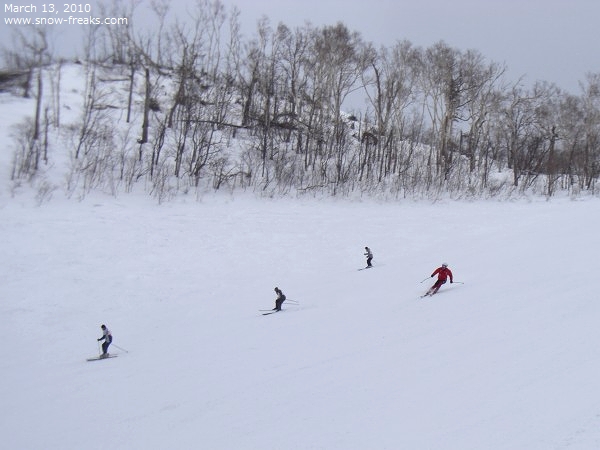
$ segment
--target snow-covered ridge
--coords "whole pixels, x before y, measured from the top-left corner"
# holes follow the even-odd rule
[[[500,144],[474,159],[465,151],[450,147],[442,153],[436,145],[379,133],[371,117],[346,113],[329,116],[317,132],[310,115],[275,112],[269,117],[256,106],[249,114],[241,94],[230,86],[228,90],[203,78],[181,81],[177,70],[145,70],[124,65],[78,64],[53,64],[40,71],[43,89],[38,115],[36,94],[27,99],[15,97],[8,93],[0,94],[0,120],[3,124],[1,137],[7,144],[0,160],[5,176],[10,179],[0,192],[7,196],[30,191],[40,203],[57,195],[80,199],[95,191],[115,196],[137,191],[149,194],[161,203],[182,194],[199,197],[210,190],[251,191],[261,196],[329,196],[376,199],[511,198],[526,195],[578,195],[597,192],[595,175],[590,173],[589,184],[573,174],[545,174],[542,169],[520,171],[518,185],[514,183],[515,173],[502,160],[494,160],[505,151]],[[37,127],[39,139],[31,139]]]

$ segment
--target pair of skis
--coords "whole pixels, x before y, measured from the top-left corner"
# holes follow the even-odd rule
[[[430,297],[438,293],[436,292],[438,291],[434,292],[429,292],[429,291],[427,292],[419,297],[419,298]],[[464,284],[464,282],[456,281],[455,281],[451,284]],[[424,279],[423,281],[425,281]]]
[[[88,362],[92,361],[96,361],[106,359],[114,358],[118,356],[119,355],[113,354],[108,354],[107,352],[106,356],[102,354],[96,357],[88,358],[87,360]],[[112,345],[116,348],[122,351],[122,352],[129,353],[129,351],[113,343]],[[100,348],[99,346],[99,350],[100,352]]]
[[[262,315],[270,315],[280,311],[282,310],[270,309],[268,310],[260,310],[258,311],[262,313]],[[290,303],[288,304],[295,305],[299,305],[299,303],[298,302],[293,300],[288,299],[285,301]]]
[[[90,358],[88,358],[87,361],[95,361],[107,359],[114,358],[115,358],[119,355],[114,355],[110,354],[106,356],[99,355],[101,356]]]

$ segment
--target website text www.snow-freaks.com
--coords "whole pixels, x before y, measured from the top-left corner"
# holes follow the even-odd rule
[[[91,4],[87,3],[70,3],[58,4],[46,3],[37,5],[33,4],[25,5],[17,5],[10,3],[4,3],[4,13],[12,15],[4,18],[5,25],[25,26],[32,25],[128,25],[129,21],[127,17],[93,17]]]

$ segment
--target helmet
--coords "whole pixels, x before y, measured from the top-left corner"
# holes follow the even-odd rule
[[[446,268],[448,265],[447,263],[442,263],[442,267]]]

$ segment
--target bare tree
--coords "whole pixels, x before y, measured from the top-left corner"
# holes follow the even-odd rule
[[[582,97],[583,105],[585,138],[582,155],[583,177],[583,184],[586,189],[592,189],[600,176],[600,73],[590,73],[586,75],[586,81],[582,83],[583,93]]]
[[[397,172],[402,165],[401,144],[408,118],[408,110],[415,100],[420,52],[407,41],[403,41],[395,44],[390,50],[382,47],[377,54],[373,49],[368,52],[373,55],[370,65],[371,70],[363,77],[364,89],[374,113],[374,127],[363,131],[361,137],[361,147],[364,147],[364,154],[360,167],[360,180],[365,174],[366,163],[373,152],[375,157],[379,160],[378,175],[379,182],[392,173]]]
[[[40,27],[27,28],[29,33],[22,30],[17,31],[23,59],[26,64],[28,74],[25,95],[29,96],[31,80],[35,79],[35,87],[34,92],[35,100],[32,126],[21,127],[21,132],[31,133],[29,137],[25,135],[16,149],[15,164],[19,166],[13,169],[13,177],[33,176],[38,171],[41,157],[43,153],[45,162],[47,159],[47,138],[42,144],[40,137],[43,126],[46,130],[47,125],[42,125],[42,108],[44,88],[44,69],[52,60],[49,47],[47,29]],[[27,146],[22,145],[27,141]],[[49,120],[47,114],[45,120]]]
[[[326,147],[325,157],[334,159],[335,176],[334,180],[334,190],[340,184],[346,182],[348,175],[347,171],[350,153],[346,151],[347,138],[349,133],[342,115],[342,107],[347,96],[356,89],[361,88],[357,84],[369,62],[367,50],[359,33],[350,31],[345,25],[339,23],[334,26],[325,27],[316,31],[313,50],[318,74],[323,87],[321,107],[331,127],[330,131],[323,128]]]

